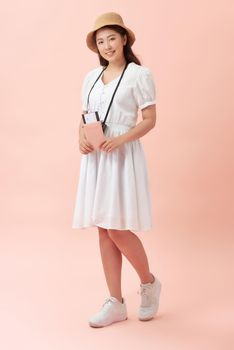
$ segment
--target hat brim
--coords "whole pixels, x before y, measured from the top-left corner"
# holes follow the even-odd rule
[[[96,45],[94,41],[94,33],[99,29],[103,27],[108,26],[108,24],[106,25],[100,26],[100,27],[96,29],[89,32],[86,37],[86,43],[89,49],[90,49],[96,53],[98,53],[98,50]],[[130,46],[132,46],[136,39],[135,40],[135,35],[131,29],[125,26],[119,25],[119,24],[117,25],[125,29],[128,35],[128,41]],[[118,24],[113,24],[116,25]]]

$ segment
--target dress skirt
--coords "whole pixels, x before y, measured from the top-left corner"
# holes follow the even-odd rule
[[[109,152],[98,149],[86,154],[81,154],[80,169],[79,179],[77,188],[72,228],[84,229],[88,227],[97,226],[108,229],[140,231],[146,231],[152,229],[152,204],[147,171],[147,166],[143,148],[139,138],[132,141],[126,142],[117,148]],[[120,135],[128,131],[131,127],[115,123],[107,123],[105,135],[110,137]]]

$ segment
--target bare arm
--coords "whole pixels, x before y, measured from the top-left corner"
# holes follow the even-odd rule
[[[103,142],[100,148],[105,151],[109,152],[120,146],[122,144],[129,141],[132,141],[141,137],[144,135],[151,129],[155,126],[156,122],[156,105],[150,105],[142,110],[142,116],[143,120],[136,125],[135,127],[131,129],[127,132],[118,136],[109,138]]]
[[[126,142],[134,140],[139,138],[146,134],[147,132],[155,126],[156,122],[156,106],[155,104],[147,107],[142,110],[142,121],[138,123],[135,127],[131,129],[127,132],[121,135],[123,142]]]

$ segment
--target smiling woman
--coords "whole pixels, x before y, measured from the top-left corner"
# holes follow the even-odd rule
[[[157,314],[161,284],[157,277],[150,272],[148,261],[144,248],[139,238],[134,232],[151,230],[152,226],[151,194],[149,186],[146,160],[140,138],[152,129],[156,122],[156,98],[154,78],[149,68],[142,65],[131,49],[136,37],[131,29],[125,26],[121,15],[111,12],[98,16],[93,29],[86,37],[87,46],[93,51],[98,54],[100,65],[86,74],[82,87],[82,109],[88,113],[97,112],[102,122],[107,117],[105,133],[105,139],[97,149],[93,149],[92,145],[88,142],[80,121],[79,142],[81,155],[80,174],[72,227],[83,229],[94,226],[98,229],[101,256],[107,284],[110,292],[110,298],[107,298],[101,310],[90,318],[89,325],[93,327],[103,327],[115,322],[127,319],[127,312],[125,300],[122,296],[121,287],[121,272],[122,254],[124,254],[135,269],[141,281],[141,294],[142,298],[138,314],[139,320],[149,320]],[[142,121],[137,124],[139,108],[142,112]]]
[[[122,48],[124,56],[128,62],[134,62],[140,65],[140,60],[136,57],[131,48],[131,47],[135,40],[135,35],[129,28],[127,32],[127,30],[121,26],[112,24],[114,25],[106,25],[102,27],[98,30],[94,31],[92,37],[88,36],[86,40],[90,40],[89,44],[88,44],[90,48],[94,51],[98,53],[99,59],[101,65],[106,66],[110,63],[109,59],[116,50],[116,44],[119,49]],[[108,54],[110,51],[110,55]]]

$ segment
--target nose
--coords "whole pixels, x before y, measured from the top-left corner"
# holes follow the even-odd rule
[[[104,49],[109,49],[110,47],[110,43],[107,39],[107,41],[105,41],[104,47],[106,48]]]

